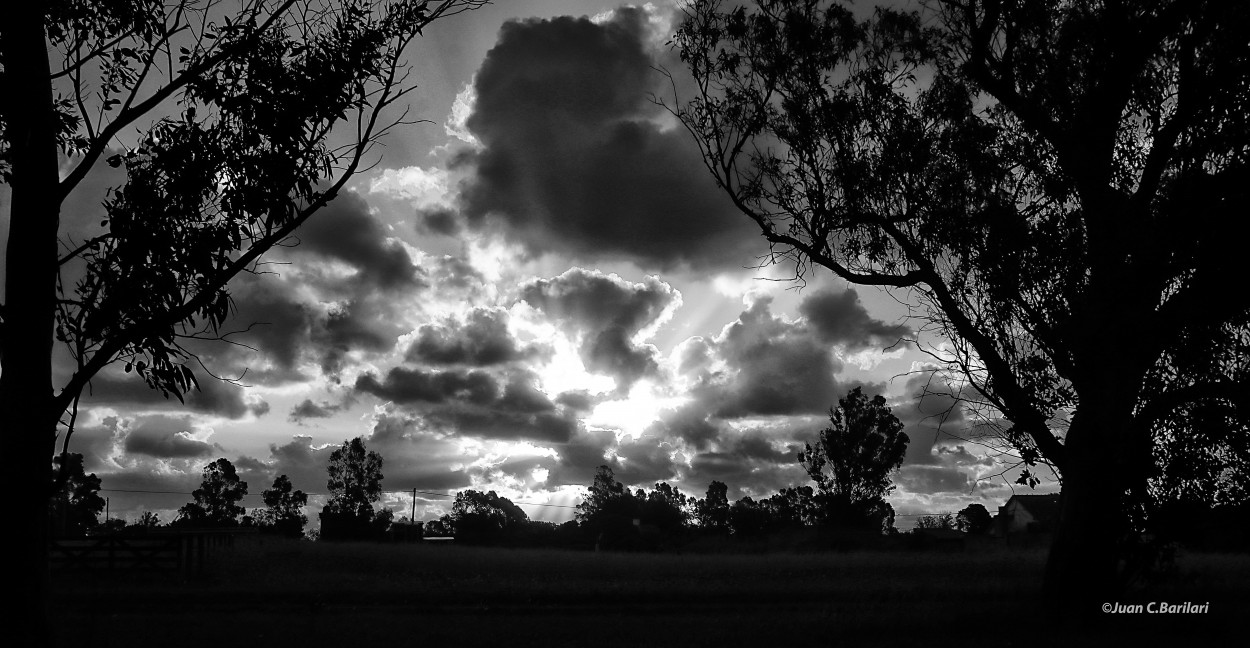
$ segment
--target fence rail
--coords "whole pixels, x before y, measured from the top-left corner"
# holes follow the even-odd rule
[[[233,545],[234,537],[254,530],[243,529],[235,530],[208,529],[159,533],[137,536],[114,535],[77,539],[53,539],[49,546],[49,568],[54,571],[179,571],[188,575],[202,570],[206,559],[215,548]]]

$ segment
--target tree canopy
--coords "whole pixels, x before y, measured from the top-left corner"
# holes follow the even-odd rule
[[[331,496],[326,505],[327,510],[370,519],[373,514],[373,503],[380,500],[383,458],[376,452],[367,450],[361,437],[355,437],[332,452],[329,460],[327,486]]]
[[[105,501],[99,494],[102,482],[94,473],[86,475],[83,463],[83,455],[75,453],[58,455],[53,461],[52,480],[52,496],[48,502],[50,519],[55,533],[59,535],[81,535],[98,523],[98,517],[105,507]]]
[[[817,486],[820,504],[827,522],[842,524],[871,520],[880,525],[893,515],[887,513],[884,498],[893,490],[892,475],[901,466],[909,439],[903,431],[903,424],[893,415],[884,398],[878,394],[870,399],[858,386],[838,401],[838,407],[830,410],[831,427],[821,430],[815,445],[807,444],[798,457],[800,463]]]
[[[256,515],[257,523],[263,529],[270,529],[279,534],[297,537],[303,535],[303,529],[307,522],[307,517],[303,512],[303,507],[307,505],[308,496],[301,490],[295,490],[289,478],[285,475],[280,475],[275,480],[271,488],[262,492],[262,499],[266,507]]]
[[[952,376],[953,394],[995,427],[1024,464],[1048,463],[1063,479],[1062,515],[1046,575],[1055,600],[1085,605],[1116,586],[1116,544],[1146,520],[1133,514],[1180,490],[1226,497],[1242,485],[1250,426],[1250,296],[1237,287],[1238,244],[1227,233],[1246,203],[1250,132],[1242,115],[1250,83],[1250,59],[1244,55],[1250,8],[1244,2],[1042,3],[1005,0],[946,0],[910,14],[884,9],[861,21],[846,3],[763,0],[739,7],[716,0],[695,0],[673,42],[695,78],[695,96],[673,109],[702,149],[708,170],[741,211],[758,226],[777,257],[792,260],[799,278],[818,265],[853,283],[907,292],[929,324],[922,333],[950,343],[926,347]]]
[[[493,490],[486,493],[470,489],[457,493],[452,510],[447,519],[457,539],[470,544],[482,544],[502,541],[511,534],[518,532],[530,520],[525,512],[509,499],[499,496]]]
[[[992,517],[983,504],[973,503],[959,511],[955,518],[955,527],[972,535],[982,535],[988,533],[993,522]]]
[[[219,526],[232,526],[238,524],[239,518],[246,510],[237,504],[248,492],[247,482],[241,481],[233,464],[225,458],[220,458],[204,466],[201,486],[192,492],[194,500],[179,509],[179,522],[185,524]]]
[[[432,22],[485,4],[485,0],[244,0],[235,4],[204,0],[127,0],[84,2],[66,0],[20,6],[0,20],[0,179],[9,193],[4,302],[0,306],[0,428],[8,432],[17,480],[41,483],[58,437],[67,453],[82,392],[103,369],[116,361],[165,395],[180,398],[197,384],[187,340],[222,337],[230,309],[229,282],[241,273],[259,272],[263,254],[286,240],[367,165],[378,139],[397,124],[411,123],[401,102],[413,89],[403,51]],[[24,605],[39,605],[46,582],[46,493],[32,493],[13,502],[35,532],[23,539],[18,588],[31,593]],[[103,164],[125,170],[126,182],[108,193],[105,218],[94,231],[71,231],[75,218],[61,219],[65,199]],[[33,608],[21,616],[33,624],[16,632],[31,643],[47,643],[46,632],[35,627],[44,615]]]

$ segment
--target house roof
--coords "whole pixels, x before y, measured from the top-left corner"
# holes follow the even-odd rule
[[[1045,495],[1014,495],[1006,502],[1009,507],[1013,501],[1036,519],[1040,520],[1057,519],[1059,514],[1060,500],[1060,494],[1049,494]]]

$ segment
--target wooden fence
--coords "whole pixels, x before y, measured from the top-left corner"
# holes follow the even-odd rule
[[[77,539],[53,539],[49,547],[49,567],[55,571],[178,571],[188,575],[201,572],[209,555],[219,547],[232,546],[237,535],[254,533],[255,529],[201,529],[158,532],[142,535],[110,535]]]

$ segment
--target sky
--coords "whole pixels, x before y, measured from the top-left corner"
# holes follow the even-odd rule
[[[384,458],[383,504],[406,516],[415,507],[418,520],[442,516],[459,489],[493,490],[518,502],[532,519],[563,522],[600,465],[609,465],[624,484],[648,489],[662,480],[700,498],[714,479],[727,484],[730,498],[766,497],[783,487],[810,484],[795,456],[828,422],[828,409],[855,386],[885,396],[912,439],[890,500],[904,529],[921,513],[955,512],[974,501],[994,512],[1013,492],[1014,473],[993,449],[966,440],[974,417],[948,396],[922,394],[931,383],[932,358],[907,340],[940,346],[908,312],[908,294],[851,286],[819,270],[797,285],[792,267],[766,264],[764,241],[716,188],[687,133],[653,99],[682,95],[681,63],[666,43],[678,18],[670,2],[631,7],[591,0],[505,2],[435,23],[407,54],[420,89],[410,95],[412,113],[430,121],[395,130],[385,141],[380,161],[299,231],[299,245],[271,251],[266,273],[235,281],[231,343],[198,344],[200,389],[181,403],[161,397],[115,366],[97,376],[82,404],[71,447],[102,480],[112,517],[134,518],[149,509],[170,520],[199,482],[204,464],[226,456],[249,484],[248,508],[261,507],[259,494],[281,473],[312,496],[308,512],[313,520],[325,498],[327,456],[347,439],[359,436]],[[63,226],[81,234],[99,222],[103,193],[125,176],[101,164],[65,203]],[[673,85],[657,68],[675,72]]]

